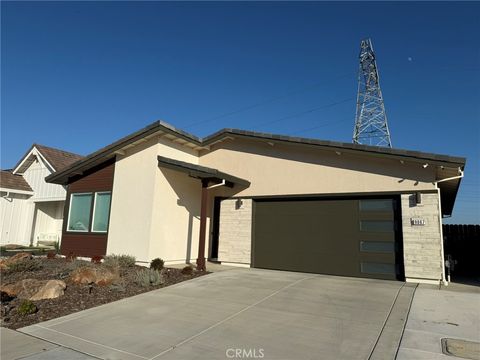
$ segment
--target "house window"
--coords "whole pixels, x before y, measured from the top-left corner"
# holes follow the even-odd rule
[[[106,232],[108,227],[109,215],[110,210],[111,192],[99,192],[95,194],[94,208],[93,215],[93,219],[92,232]]]
[[[92,193],[77,193],[75,194],[71,194],[69,215],[68,224],[68,231],[87,232],[89,231],[90,223],[90,218],[92,202]]]
[[[84,193],[71,193],[70,206],[67,231],[78,232],[107,232],[109,219],[111,196],[111,192]]]

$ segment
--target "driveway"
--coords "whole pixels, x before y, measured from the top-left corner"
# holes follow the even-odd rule
[[[399,282],[379,280],[350,278],[255,269],[236,269],[211,274],[182,283],[21,329],[20,331],[81,352],[105,359],[244,359],[249,358],[282,359],[387,359],[395,356],[415,287]]]

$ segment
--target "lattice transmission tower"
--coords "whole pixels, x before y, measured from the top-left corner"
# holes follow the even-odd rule
[[[360,61],[358,79],[358,88],[356,112],[356,116],[353,137],[353,143],[378,146],[392,147],[383,98],[379,82],[379,78],[378,71],[372,44],[370,39],[361,40],[361,48],[359,57]]]

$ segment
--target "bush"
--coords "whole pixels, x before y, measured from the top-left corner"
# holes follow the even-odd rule
[[[84,267],[92,267],[95,265],[87,261],[75,259],[76,260],[71,261],[66,267],[69,272],[71,272],[79,268]]]
[[[28,300],[25,300],[21,302],[17,309],[18,314],[23,315],[23,316],[35,313],[38,310],[36,306],[32,301]]]
[[[190,265],[186,266],[181,270],[181,272],[184,276],[185,275],[191,275],[193,274],[193,270],[194,270],[192,266]]]
[[[56,257],[56,252],[52,251],[49,251],[47,254],[47,259],[55,259]]]
[[[164,267],[164,260],[163,260],[159,258],[156,258],[152,260],[150,264],[150,268],[156,270],[161,271]]]
[[[150,269],[141,269],[143,270],[138,270],[135,275],[135,279],[134,281],[139,285],[144,287],[155,286],[160,285],[164,283],[164,279],[162,274],[158,270]]]
[[[8,271],[11,272],[30,272],[37,271],[43,268],[42,263],[38,260],[22,260],[9,265],[8,266]]]
[[[127,268],[135,266],[136,259],[134,256],[126,255],[119,255],[111,254],[113,255],[108,255],[104,257],[104,261],[103,264],[108,267],[114,267]]]

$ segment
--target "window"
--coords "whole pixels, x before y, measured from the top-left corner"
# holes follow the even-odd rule
[[[77,193],[71,195],[69,217],[67,230],[69,231],[88,232],[90,225],[90,217],[92,202],[92,193]]]
[[[396,272],[395,265],[393,264],[376,263],[372,262],[361,262],[361,272],[363,273],[376,274],[395,274]]]
[[[110,207],[111,193],[109,192],[99,192],[95,194],[95,197],[93,219],[92,232],[106,232],[108,227]]]
[[[393,211],[393,200],[391,199],[369,199],[367,200],[360,200],[360,210],[363,211]]]
[[[107,232],[109,219],[111,196],[111,191],[106,192],[86,193],[72,193],[70,200],[70,208],[68,218],[68,224],[67,231],[78,232]]]
[[[360,246],[360,250],[363,252],[373,252],[390,253],[394,252],[395,248],[394,247],[394,242],[390,242],[370,241],[361,241]]]
[[[378,220],[380,221],[370,220],[361,220],[360,223],[360,230],[362,231],[373,232],[389,232],[394,231],[394,222],[392,221],[386,221]]]

